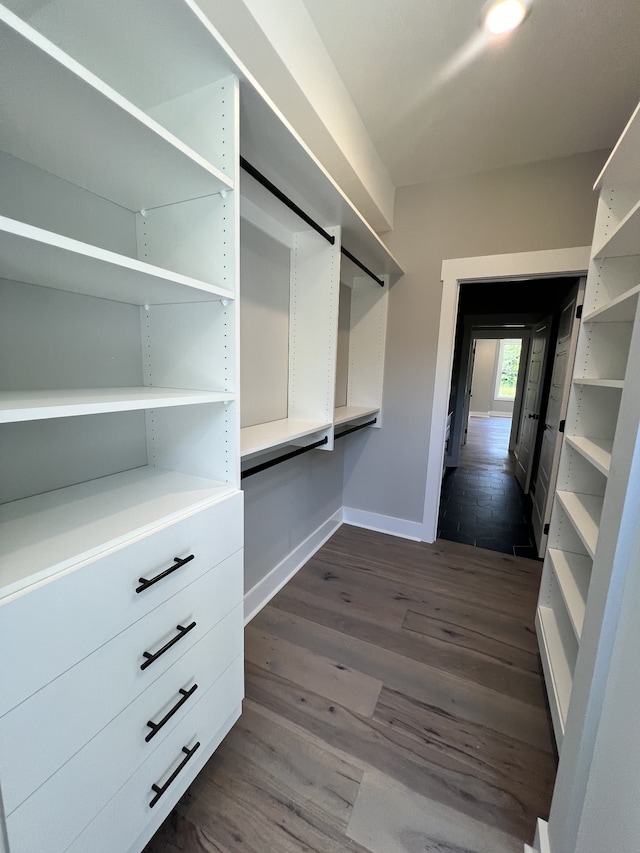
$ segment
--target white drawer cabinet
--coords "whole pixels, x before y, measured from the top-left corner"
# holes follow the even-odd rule
[[[7,818],[9,842],[16,851],[46,850],[50,853],[62,853],[137,769],[157,749],[165,756],[164,742],[176,727],[193,714],[200,720],[198,734],[201,739],[210,738],[217,728],[211,729],[208,720],[218,706],[230,709],[239,703],[238,695],[233,696],[233,706],[227,706],[229,699],[226,688],[208,690],[211,686],[242,653],[242,605],[238,605],[232,612],[90,741]],[[177,710],[148,742],[144,739],[153,731],[146,724],[151,720],[158,725],[177,705]],[[184,689],[188,699],[181,704],[180,689]],[[57,815],[66,810],[65,821],[60,821]],[[177,750],[169,748],[168,757]],[[195,710],[203,702],[203,711]],[[74,804],[72,809],[67,808],[69,801]],[[195,684],[198,688],[189,695]]]
[[[10,853],[64,852],[104,806],[188,716],[205,700],[224,709],[206,712],[199,727],[201,742],[210,744],[223,722],[239,712],[243,686],[228,695],[221,680],[219,696],[214,687],[234,660],[242,660],[243,604],[242,494],[238,493],[140,538],[129,545],[14,597],[6,597],[0,609],[7,653],[2,662],[2,709],[10,708],[0,718],[0,776],[6,833]],[[195,556],[171,572],[174,557]],[[145,827],[141,823],[127,843],[132,844]],[[173,794],[164,797],[171,804]]]
[[[139,694],[155,682],[168,670],[187,660],[190,648],[211,657],[210,673],[205,673],[206,663],[202,662],[203,671],[210,684],[220,648],[210,629],[242,601],[242,551],[238,551],[133,625],[61,675],[0,719],[0,765],[3,769],[3,796],[5,815],[10,815],[16,807]],[[143,651],[160,649],[175,636],[180,639],[149,666],[141,670]],[[234,623],[237,638],[226,636],[223,643],[233,641],[226,658],[226,662],[242,637],[242,624]],[[187,627],[193,623],[193,629],[181,635],[175,626]]]
[[[178,797],[182,795],[197,773],[239,716],[243,690],[243,660],[240,656],[228,668],[202,699],[172,731],[161,745],[137,771],[102,810],[68,849],[68,853],[138,853],[167,815]],[[190,759],[184,750],[192,751],[196,744],[200,744]],[[165,790],[158,800],[156,787]]]
[[[95,559],[0,604],[0,647],[3,651],[2,667],[11,662],[11,674],[3,679],[0,697],[0,716],[134,622],[140,619],[187,584],[243,546],[242,494],[237,492],[209,507],[133,540],[131,544]],[[174,558],[185,558],[193,554],[194,558],[156,583],[137,593],[140,578],[152,579],[174,565]]]

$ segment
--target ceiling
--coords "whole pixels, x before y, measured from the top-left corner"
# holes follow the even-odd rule
[[[394,184],[399,186],[612,147],[640,97],[640,0],[534,0],[529,16],[517,32],[488,44],[478,27],[483,0],[303,0],[305,5],[337,69]]]

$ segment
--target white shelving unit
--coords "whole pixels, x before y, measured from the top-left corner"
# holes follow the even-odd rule
[[[549,547],[543,569],[537,624],[540,646],[557,743],[561,747],[568,719],[574,678],[583,647],[592,655],[601,626],[602,613],[593,616],[590,611],[590,589],[606,590],[612,566],[620,514],[620,494],[624,494],[629,471],[630,437],[638,433],[637,413],[632,402],[638,395],[638,296],[640,289],[640,179],[637,157],[639,119],[636,114],[595,186],[601,190],[596,220],[592,256],[586,286],[584,308],[566,422],[556,495],[549,533]]]
[[[334,239],[329,242],[246,171],[241,174],[241,203],[242,431],[242,456],[246,459],[289,445],[309,444],[326,437],[322,450],[333,450],[334,426],[363,422],[373,414],[380,420],[388,287],[402,274],[400,266],[292,131],[270,113],[252,90],[241,89],[241,153],[249,163]],[[383,289],[340,253],[341,243],[385,282]],[[340,316],[341,281],[349,290],[348,322]],[[348,376],[348,391],[337,407],[341,371]],[[341,328],[346,324],[347,346],[341,349]]]
[[[243,691],[243,497],[240,491],[240,459],[324,438],[331,450],[333,437],[341,241],[389,284],[402,274],[397,262],[228,51],[196,0],[156,0],[146,3],[64,0],[31,4],[10,0],[0,7],[0,75],[10,83],[0,91],[0,363],[0,647],[0,758],[4,804],[0,803],[0,847],[4,850],[140,851],[240,714]],[[246,288],[247,324],[243,363],[254,364],[245,401],[252,413],[240,438],[240,277],[241,243],[255,288]],[[240,151],[331,235],[328,242],[246,175],[240,180]],[[381,381],[381,313],[373,326],[366,296],[352,334],[352,350],[377,353],[374,384]],[[380,409],[380,384],[374,397],[357,393],[339,418],[343,424]],[[24,762],[15,745],[28,741],[37,760]],[[82,725],[67,725],[82,704]]]
[[[243,393],[246,392],[241,444],[243,457],[253,456],[312,436],[316,438],[330,437],[332,422],[336,341],[340,228],[331,228],[327,231],[334,240],[332,244],[310,227],[248,175],[242,173],[242,230],[241,263]],[[276,320],[265,324],[264,311],[273,313]],[[265,270],[269,258],[271,262],[270,275]]]
[[[149,4],[60,2],[29,7],[11,0],[0,8],[0,75],[9,83],[0,94],[0,166],[3,188],[0,210],[0,638],[2,648],[0,718],[4,807],[0,837],[11,853],[27,849],[116,849],[139,851],[240,713],[242,694],[242,511],[238,387],[238,81],[235,67],[195,5],[168,0]],[[186,684],[203,688],[164,721],[157,739],[144,741],[146,720],[163,719]],[[27,771],[10,745],[30,738],[32,728],[47,733]],[[182,771],[161,805],[151,811],[152,786],[179,767]],[[181,746],[201,744],[196,758],[182,769]],[[124,783],[134,794],[124,807],[115,797]],[[82,695],[83,726],[69,726]],[[52,717],[66,726],[50,729]]]
[[[347,258],[343,257],[341,268],[338,356],[336,375],[336,407],[334,413],[334,422],[336,426],[350,423],[356,425],[376,417],[375,428],[381,428],[381,416],[386,331],[388,288],[388,277],[383,277],[384,287],[363,273]]]

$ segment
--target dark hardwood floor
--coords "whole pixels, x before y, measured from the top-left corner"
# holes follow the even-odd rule
[[[537,816],[547,817],[556,765],[533,624],[540,570],[537,562],[444,541],[430,546],[344,525],[246,629],[246,698],[242,717],[146,849],[144,853],[299,853],[419,853],[523,853],[523,843],[532,841]]]
[[[487,418],[469,417],[467,441],[460,449],[458,468],[449,468],[443,478],[440,502],[438,528],[439,538],[537,560],[538,554],[531,519],[532,512],[530,497],[524,494],[515,477],[515,456],[508,450],[511,418],[491,417]]]

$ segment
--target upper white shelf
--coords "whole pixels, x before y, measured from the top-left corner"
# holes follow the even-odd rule
[[[611,258],[637,254],[640,243],[640,201],[638,201],[617,226],[600,247],[594,250],[593,258]]]
[[[0,89],[0,149],[133,211],[155,207],[232,189],[232,183],[222,172],[7,9],[0,5],[0,79],[12,82]]]
[[[228,484],[155,468],[143,467],[50,492],[0,506],[0,539],[3,545],[0,555],[0,598],[9,595],[101,553],[130,541],[131,536],[140,535],[231,494],[235,490]]]
[[[575,529],[586,548],[590,557],[594,558],[598,538],[600,519],[602,511],[603,497],[565,491],[557,491],[557,497],[564,508]]]
[[[381,408],[377,407],[341,406],[334,409],[334,425],[339,426],[359,419],[378,414]]]
[[[606,476],[608,476],[611,462],[612,440],[599,439],[580,436],[566,436],[565,440],[567,444],[573,447],[599,471]]]
[[[594,189],[601,189],[605,187],[611,187],[626,186],[630,184],[637,183],[640,175],[640,103],[632,115],[596,181]]]
[[[283,116],[275,112],[261,93],[257,84],[241,81],[241,98],[240,147],[242,156],[299,206],[323,228],[341,226],[341,244],[378,276],[389,275],[389,283],[393,284],[403,273],[401,266],[383,242],[325,170]],[[304,224],[295,226],[296,230],[304,230]],[[259,196],[257,190],[255,202],[260,203]],[[243,180],[248,188],[251,179]]]
[[[97,414],[223,402],[233,400],[235,395],[228,393],[161,388],[141,386],[132,388],[128,387],[9,392],[0,392],[0,423],[9,423]]]
[[[253,454],[267,451],[291,443],[300,439],[323,431],[331,427],[331,423],[288,418],[243,428],[241,432],[241,456],[245,457]]]
[[[596,387],[619,389],[621,390],[624,386],[624,380],[620,379],[608,379],[575,377],[572,382],[577,385],[582,385]]]
[[[637,308],[638,296],[640,292],[640,283],[599,308],[594,310],[583,316],[582,323],[611,322],[630,322],[634,320]]]
[[[592,567],[592,561],[589,557],[562,550],[550,548],[549,555],[577,640],[581,637]]]
[[[235,296],[229,290],[176,273],[20,222],[0,216],[0,277],[27,283],[138,305],[151,305],[231,299]]]

